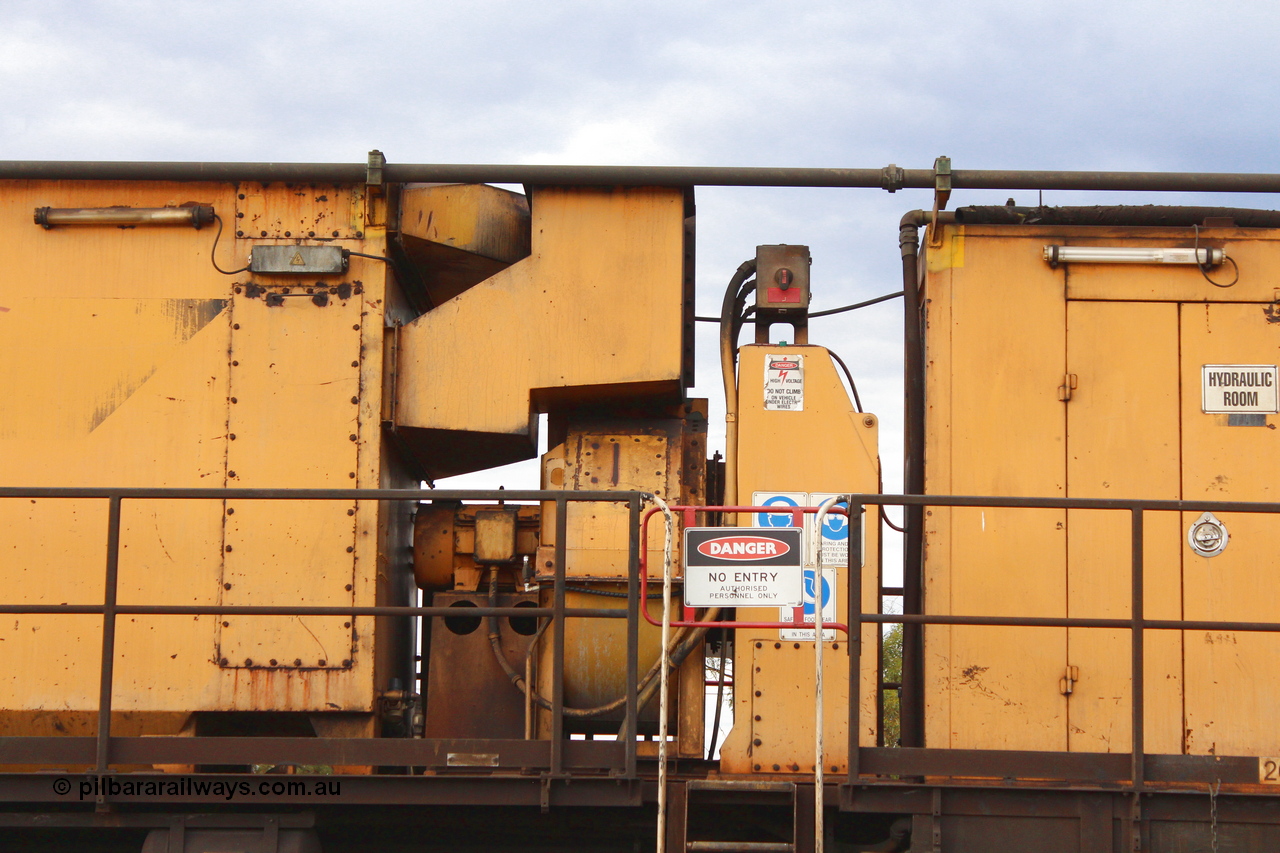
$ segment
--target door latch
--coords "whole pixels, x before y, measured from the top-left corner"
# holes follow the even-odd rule
[[[1064,675],[1060,680],[1060,692],[1065,696],[1070,696],[1073,692],[1075,683],[1079,680],[1079,666],[1067,666]]]
[[[1072,399],[1073,392],[1078,386],[1078,375],[1069,373],[1064,375],[1064,379],[1058,390],[1059,401],[1066,402]]]

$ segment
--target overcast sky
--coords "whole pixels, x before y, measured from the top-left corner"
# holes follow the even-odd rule
[[[0,159],[220,160],[358,162],[377,147],[393,162],[449,162],[882,167],[929,168],[944,153],[960,168],[1278,171],[1280,100],[1276,79],[1280,13],[1268,3],[1112,2],[716,2],[394,2],[187,0],[0,0]],[[931,204],[923,191],[701,189],[697,197],[699,314],[715,313],[727,278],[758,243],[803,243],[812,246],[815,309],[845,304],[899,289],[897,222],[902,211]],[[900,490],[901,309],[894,303],[812,323],[811,340],[836,349],[854,369],[866,408],[881,415],[886,489]],[[711,328],[699,338],[699,396],[720,394]],[[510,487],[536,485],[536,468],[494,475]],[[1010,193],[957,193],[952,204],[1003,202]],[[1270,197],[1194,200],[1273,208]],[[1046,204],[1119,199],[1055,193]],[[1130,197],[1128,201],[1178,203],[1190,197]]]

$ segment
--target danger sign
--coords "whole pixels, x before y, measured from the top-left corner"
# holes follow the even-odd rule
[[[685,530],[684,565],[685,605],[697,607],[769,606],[796,607],[802,603],[802,530],[797,528],[689,528]]]
[[[803,354],[766,354],[765,359],[764,398],[764,409],[772,411],[804,411],[804,389]]]

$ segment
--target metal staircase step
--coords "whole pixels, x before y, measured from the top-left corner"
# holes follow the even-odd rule
[[[794,853],[794,844],[783,842],[750,842],[728,841],[689,841],[686,846],[687,853]]]
[[[724,779],[703,779],[687,781],[686,788],[690,791],[709,791],[743,793],[772,793],[794,795],[796,787],[794,782],[781,781],[732,780]]]

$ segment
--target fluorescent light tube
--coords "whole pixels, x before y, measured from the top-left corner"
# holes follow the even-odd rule
[[[1221,264],[1225,256],[1225,250],[1216,248],[1199,248],[1098,247],[1046,245],[1044,249],[1044,258],[1052,264],[1065,263],[1123,263],[1146,264],[1179,264],[1213,266]]]

